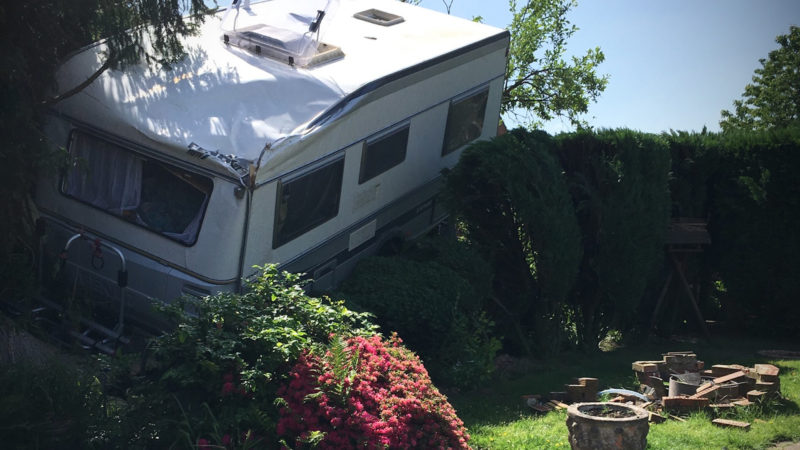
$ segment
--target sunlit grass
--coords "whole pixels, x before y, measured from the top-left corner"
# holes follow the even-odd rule
[[[451,401],[466,424],[472,438],[470,442],[475,449],[532,449],[569,448],[565,411],[556,411],[537,416],[522,405],[521,396],[527,394],[545,394],[551,391],[560,391],[571,378],[585,376],[600,378],[601,389],[609,387],[636,388],[630,364],[636,360],[659,359],[662,352],[692,349],[706,365],[738,363],[750,366],[755,363],[772,363],[781,369],[781,389],[786,401],[769,401],[724,413],[721,417],[752,423],[749,431],[720,428],[711,424],[713,413],[700,412],[686,417],[686,423],[670,420],[662,424],[651,424],[648,436],[648,449],[763,449],[782,441],[800,441],[800,360],[772,360],[756,355],[757,349],[780,348],[792,348],[788,345],[767,341],[717,338],[712,342],[691,344],[677,343],[656,343],[591,355],[579,354],[567,354],[552,360],[537,362],[527,375],[511,380],[497,380],[485,388],[474,392],[451,396]]]

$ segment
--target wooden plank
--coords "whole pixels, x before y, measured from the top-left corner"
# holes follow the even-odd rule
[[[569,406],[565,403],[561,402],[557,400],[552,400],[548,402],[548,403],[552,405],[557,409],[567,409],[568,407]]]
[[[711,385],[698,392],[688,398],[694,399],[703,398],[708,398],[714,395],[714,393],[720,389],[721,385]]]
[[[713,382],[716,384],[720,384],[731,381],[743,381],[743,379],[747,378],[746,372],[744,370],[740,370],[714,379]]]
[[[736,364],[728,365],[718,364],[711,367],[712,374],[714,377],[718,377],[739,371],[745,371],[747,368],[744,366]]]
[[[745,430],[749,430],[751,424],[747,422],[736,421],[727,419],[715,419],[711,421],[715,425],[722,427],[729,427],[741,429]]]
[[[670,413],[668,417],[673,420],[675,420],[679,422],[686,422],[686,420],[678,416],[676,416],[671,414]]]

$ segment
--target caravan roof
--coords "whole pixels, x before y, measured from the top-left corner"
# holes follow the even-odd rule
[[[144,137],[161,145],[182,151],[191,147],[202,152],[214,152],[247,162],[266,161],[262,153],[266,147],[279,148],[278,142],[290,136],[311,133],[347,110],[346,106],[380,84],[431,64],[448,54],[507,36],[502,30],[390,0],[342,0],[336,11],[324,18],[320,27],[321,41],[340,48],[345,57],[307,68],[266,57],[225,42],[224,36],[234,13],[235,30],[257,29],[278,11],[297,10],[297,0],[272,0],[235,11],[221,12],[206,21],[199,34],[184,40],[188,56],[169,70],[139,66],[107,71],[82,92],[60,103],[57,108],[63,114],[102,130],[111,130],[120,135]],[[62,89],[81,83],[103,63],[103,44],[97,44],[77,54],[64,65],[58,76]],[[301,14],[298,19],[314,20]]]

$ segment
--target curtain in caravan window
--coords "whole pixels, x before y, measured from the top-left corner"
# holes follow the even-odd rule
[[[64,179],[63,193],[91,205],[187,245],[192,245],[197,237],[213,186],[211,179],[128,151],[115,145],[82,133],[74,132],[70,144],[70,152],[73,158],[73,167]]]
[[[74,169],[70,171],[66,180],[65,193],[69,195],[118,215],[122,215],[126,211],[136,209],[140,203],[142,178],[142,160],[112,144],[91,137],[81,133],[74,133],[70,146],[73,158]]]

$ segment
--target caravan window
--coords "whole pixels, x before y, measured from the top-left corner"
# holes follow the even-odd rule
[[[456,150],[466,144],[478,138],[482,133],[486,107],[488,96],[488,88],[481,91],[461,99],[451,101],[449,108],[442,152],[442,156],[448,154]]]
[[[344,164],[344,159],[340,158],[336,161],[299,177],[286,181],[280,180],[278,185],[273,236],[273,248],[277,248],[310,230],[333,218],[338,214]]]
[[[409,125],[406,125],[401,128],[371,141],[367,140],[364,144],[362,152],[361,166],[359,178],[359,185],[399,164],[404,161],[408,142],[409,132]]]
[[[64,194],[149,229],[186,245],[191,245],[195,242],[213,185],[211,179],[145,157],[126,150],[116,145],[81,132],[74,132],[71,137],[69,148],[72,164],[63,180],[62,190]]]

